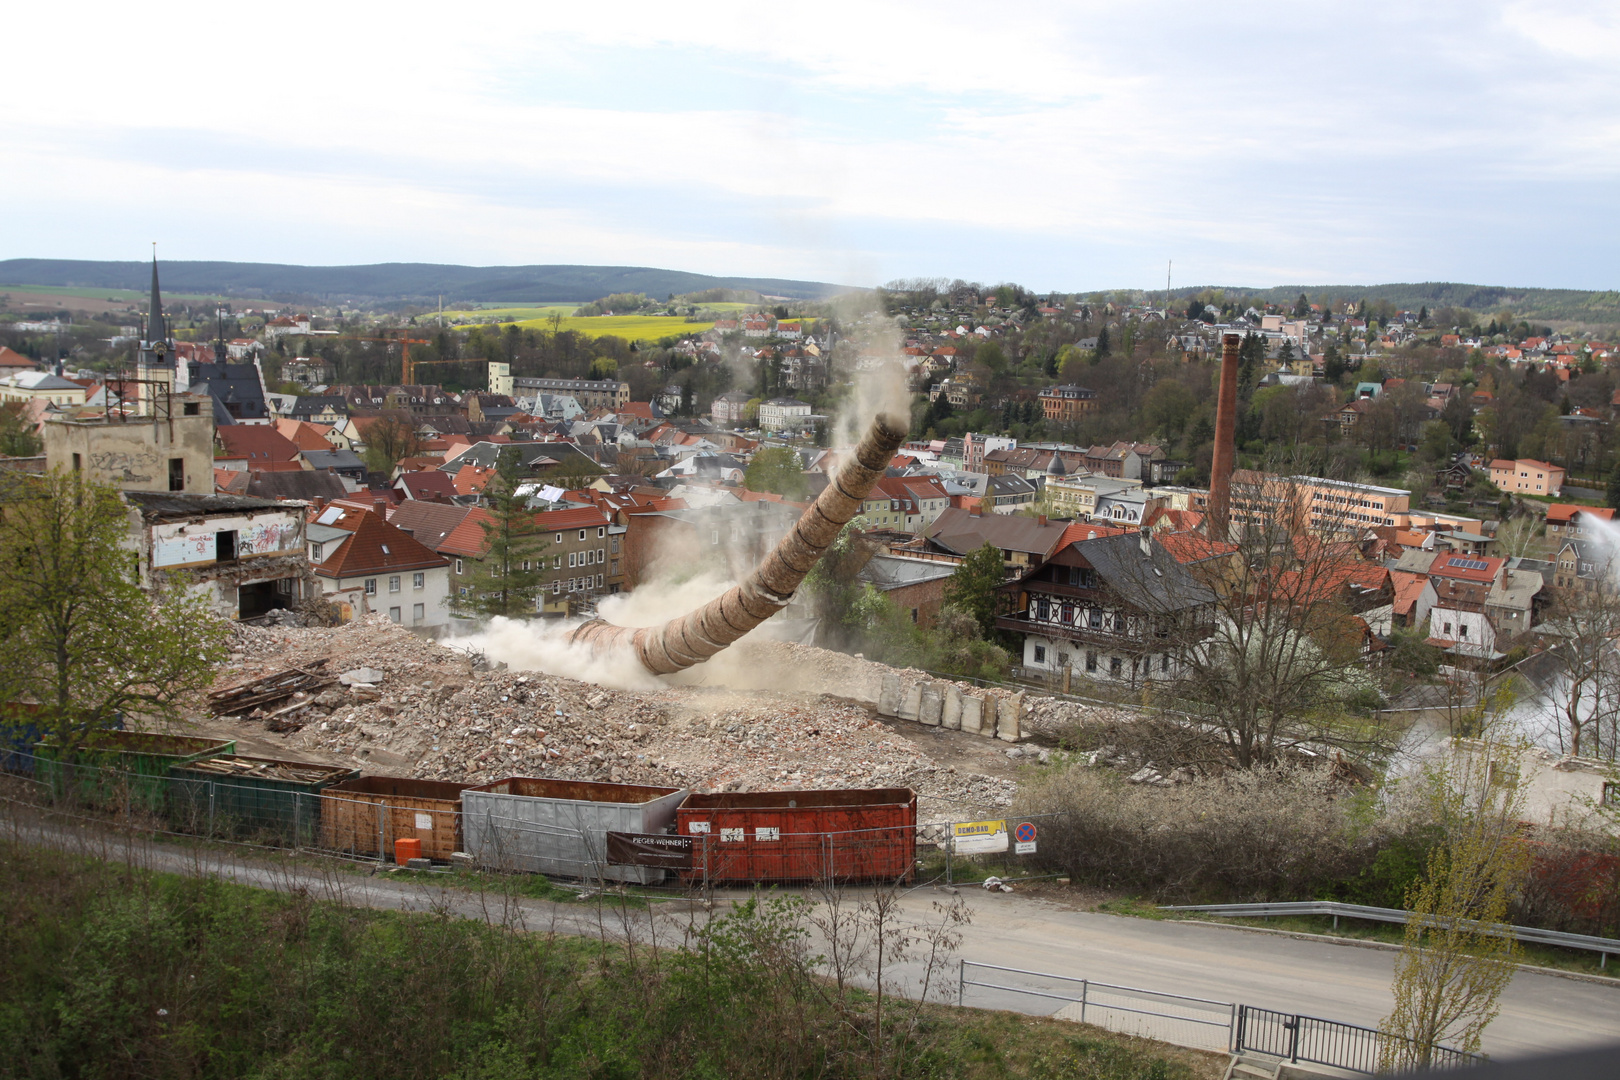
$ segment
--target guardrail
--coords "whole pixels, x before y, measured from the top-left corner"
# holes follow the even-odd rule
[[[1410,920],[1412,913],[1401,909],[1392,909],[1327,901],[1161,906],[1160,911],[1192,911],[1234,917],[1275,917],[1295,915],[1333,916],[1335,929],[1340,917],[1404,924]],[[1570,933],[1513,925],[1501,930],[1494,926],[1477,924],[1470,919],[1466,924],[1489,936],[1511,936],[1519,941],[1600,953],[1600,968],[1605,968],[1609,954],[1620,956],[1620,939]],[[1425,925],[1440,925],[1440,920],[1430,917]]]
[[[1074,977],[961,960],[959,966],[958,1006],[964,1005],[967,987],[977,987],[1070,1003],[1055,1012],[1060,1017],[1087,1023],[1087,1008],[1092,1010],[1091,1022],[1111,1029],[1109,1012],[1213,1028],[1221,1034],[1195,1044],[1201,1047],[1236,1054],[1253,1053],[1294,1063],[1305,1062],[1369,1074],[1378,1073],[1383,1053],[1393,1040],[1410,1044],[1409,1040],[1357,1025],[1250,1006],[1105,983]],[[1436,1044],[1427,1055],[1431,1068],[1454,1068],[1480,1062],[1481,1056]],[[970,969],[1032,978],[1062,985],[1044,988],[1012,985],[1005,979],[992,982],[968,977]],[[1162,1028],[1150,1034],[1161,1039],[1167,1034]],[[1145,1034],[1137,1023],[1130,1034]],[[1129,1004],[1107,999],[1124,998]]]

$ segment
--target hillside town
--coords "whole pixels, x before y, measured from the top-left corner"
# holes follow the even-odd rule
[[[912,434],[862,507],[858,577],[929,630],[955,565],[985,544],[1000,552],[1009,581],[1049,579],[1089,544],[1099,552],[1124,531],[1150,534],[1182,570],[1172,580],[1191,605],[1217,563],[1241,558],[1245,490],[1269,505],[1280,483],[1312,507],[1289,528],[1333,547],[1339,595],[1363,628],[1369,657],[1392,655],[1413,634],[1450,668],[1490,671],[1547,649],[1559,598],[1592,589],[1607,560],[1592,547],[1616,511],[1604,504],[1617,390],[1609,343],[1500,322],[1454,328],[1455,312],[1401,311],[1354,301],[1298,302],[1286,311],[1237,306],[1217,294],[1177,304],[1038,298],[1017,289],[902,282],[878,293],[879,308],[845,319],[755,311],[674,340],[624,368],[598,355],[582,379],[537,367],[518,333],[473,334],[494,359],[449,359],[445,342],[403,349],[402,375],[430,360],[482,379],[476,390],[416,382],[342,383],[327,352],[347,338],[309,312],[264,313],[257,337],[227,336],[222,314],[181,340],[163,303],[156,266],[140,325],[109,341],[134,350],[132,366],[98,372],[0,349],[0,396],[21,454],[9,468],[74,470],[137,494],[145,574],[206,584],[222,617],[260,620],[320,596],[347,619],[377,612],[402,625],[444,632],[487,551],[487,488],[504,453],[515,464],[536,530],[552,536],[547,555],[534,561],[537,617],[579,615],[657,578],[666,553],[700,547],[714,567],[737,576],[781,537],[848,451],[830,444],[831,423],[851,382],[897,363],[913,393]],[[1107,632],[1117,615],[1008,589],[998,625],[1026,675],[1130,685],[1179,673],[1173,658],[1122,653]],[[1226,535],[1206,529],[1214,432],[1209,373],[1228,336],[1240,336],[1237,499]],[[180,535],[235,535],[234,547],[204,556],[168,541]],[[387,357],[401,351],[381,332],[366,335]],[[802,602],[790,614],[812,628],[818,613]],[[12,335],[40,329],[12,321]]]

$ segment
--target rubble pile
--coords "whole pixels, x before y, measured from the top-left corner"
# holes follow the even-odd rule
[[[936,764],[915,744],[879,722],[867,707],[847,700],[852,681],[881,678],[884,666],[801,646],[781,647],[769,667],[786,673],[771,690],[678,685],[652,691],[621,691],[532,671],[484,670],[474,657],[423,639],[375,615],[338,628],[276,629],[241,626],[223,682],[244,682],[327,657],[326,671],[338,676],[338,684],[278,707],[274,719],[290,751],[303,748],[352,759],[369,772],[484,783],[516,774],[690,788],[705,791],[904,786],[918,790],[923,820],[949,820],[1010,805],[1015,784],[1010,780]],[[242,718],[246,724],[269,723],[269,713]],[[823,679],[830,685],[826,695],[809,689]]]
[[[1124,708],[1085,704],[1051,697],[1029,695],[1026,699],[1025,710],[1022,720],[1024,728],[1052,738],[1060,737],[1077,726],[1125,724],[1137,720],[1137,714]]]

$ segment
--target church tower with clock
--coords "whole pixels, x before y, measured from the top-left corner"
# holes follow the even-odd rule
[[[144,319],[136,359],[136,377],[138,381],[139,411],[142,415],[151,415],[167,409],[167,399],[175,391],[176,350],[168,322],[163,313],[156,258],[154,250],[149,309]]]

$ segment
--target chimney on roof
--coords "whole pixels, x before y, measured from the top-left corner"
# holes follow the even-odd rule
[[[1151,530],[1145,525],[1139,529],[1139,546],[1143,555],[1147,556],[1151,556],[1152,551],[1151,538]]]
[[[1224,334],[1222,340],[1222,361],[1216,418],[1207,527],[1208,535],[1213,539],[1228,540],[1230,485],[1235,456],[1235,420],[1240,347],[1242,339],[1236,334]]]
[[[387,501],[385,498],[379,496],[373,498],[373,503],[374,509],[378,516],[386,520],[387,514],[386,515]]]
[[[982,504],[979,502],[974,502],[969,508],[970,516],[981,516],[982,512]]]
[[[1045,513],[1038,515],[1038,525],[1045,526],[1048,524],[1048,517]]]

